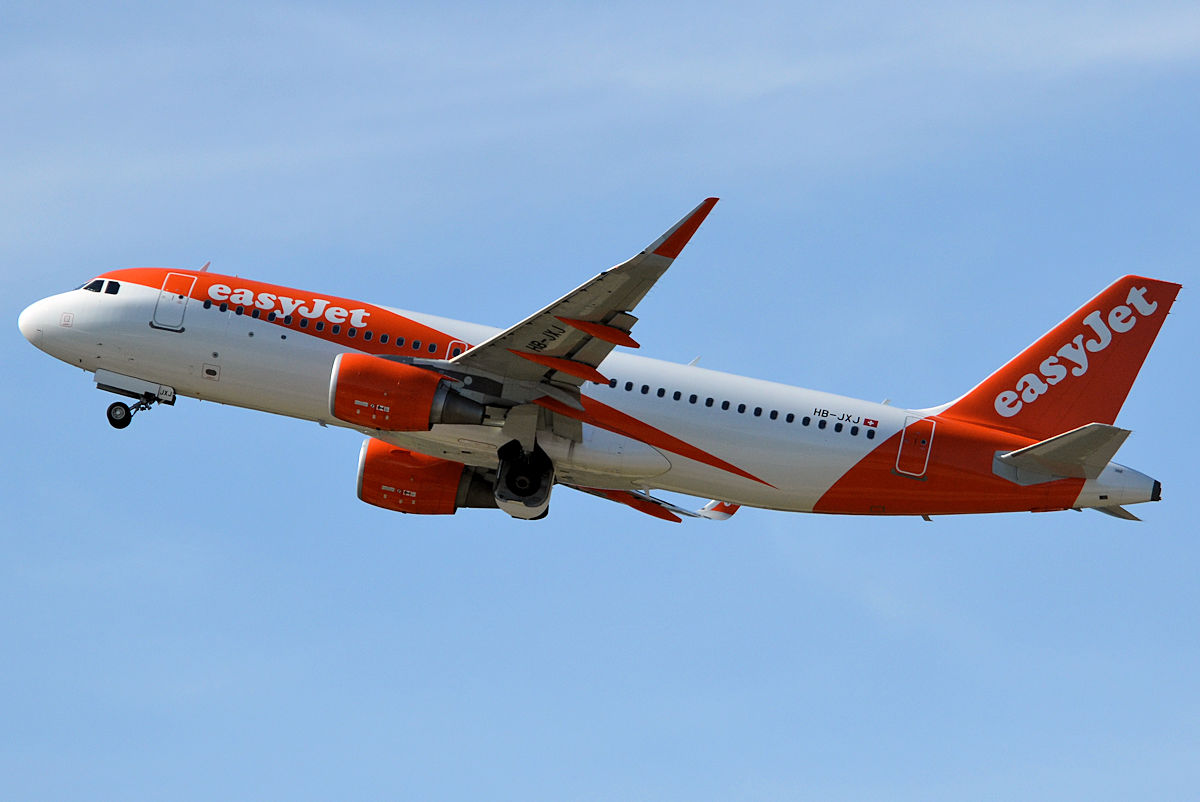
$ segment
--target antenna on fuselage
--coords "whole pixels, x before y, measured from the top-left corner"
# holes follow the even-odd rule
[[[211,261],[206,261],[206,262],[199,270],[199,272],[206,272],[211,264]]]

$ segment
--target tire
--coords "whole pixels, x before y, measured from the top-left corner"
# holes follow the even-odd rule
[[[132,413],[129,406],[121,402],[115,402],[107,408],[107,419],[111,426],[117,429],[122,429],[128,426],[132,420]]]

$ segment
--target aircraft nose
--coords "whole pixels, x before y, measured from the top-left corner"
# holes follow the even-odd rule
[[[18,320],[18,326],[23,336],[35,346],[39,346],[43,331],[45,314],[45,301],[38,301],[25,308],[20,314]]]

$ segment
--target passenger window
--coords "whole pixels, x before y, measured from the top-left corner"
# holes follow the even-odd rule
[[[331,333],[334,335],[340,334],[340,325],[334,324],[331,329]]]
[[[210,309],[212,306],[212,302],[210,299],[206,299],[203,304],[203,308],[206,309]]]
[[[420,340],[414,340],[411,344],[412,350],[420,350],[421,344]]]
[[[437,343],[429,343],[427,350],[431,353],[436,353],[437,349]]]
[[[843,425],[840,421],[834,425],[834,431],[840,433],[843,429]]]
[[[658,388],[657,393],[657,397],[661,398],[665,397],[666,392],[664,388]]]
[[[857,426],[852,426],[850,430],[850,434],[853,436],[857,436],[859,432],[859,427]]]
[[[82,289],[97,293],[101,292],[104,282],[102,279],[96,279],[85,285]]]
[[[818,428],[821,429],[825,429],[827,425],[827,423],[826,419],[822,418],[818,423]]]
[[[307,318],[302,318],[300,321],[300,327],[303,328],[307,328],[309,324],[309,319]]]
[[[324,321],[319,320],[315,325],[315,329],[318,331],[323,331],[325,326]]]
[[[224,312],[228,311],[229,307],[227,302],[222,302],[219,307],[219,311]]]
[[[272,311],[268,313],[267,319],[270,323],[274,321],[278,318],[276,312]],[[220,308],[220,311],[225,311],[225,304],[223,303]]]
[[[370,341],[373,337],[373,333],[369,330],[363,333],[363,339],[366,341]]]
[[[616,388],[618,383],[618,380],[614,378],[609,381],[609,384],[610,388]],[[457,348],[456,351],[457,353]]]
[[[699,397],[695,394],[691,394],[689,397],[689,404],[693,404],[697,403]]]
[[[380,335],[379,343],[383,344],[387,344],[389,340],[389,334],[384,333]]]
[[[642,385],[641,389],[641,393],[645,395],[646,394],[648,394],[649,390],[650,389],[648,385]]]
[[[811,422],[811,418],[808,416],[804,416],[801,422],[803,426],[809,426]]]
[[[868,429],[866,436],[869,439],[874,439],[875,435],[875,429]]]
[[[405,345],[405,337],[397,337],[395,343],[395,347],[399,348]]]
[[[778,418],[778,411],[776,410],[772,410],[769,414],[769,418],[772,420],[777,420]]]
[[[675,391],[673,394],[673,400],[678,401],[681,399],[682,395],[680,391]]]
[[[746,409],[746,404],[742,403],[743,404],[739,404],[737,409],[738,413],[745,413]]]
[[[728,400],[724,400],[721,405],[721,409],[724,411],[728,411],[730,408],[730,403]]]
[[[764,410],[760,407],[756,407],[754,410],[754,416],[758,417],[762,415],[763,411]]]
[[[284,319],[284,324],[287,325],[291,325],[292,321],[293,320],[291,315],[287,315]]]
[[[455,347],[452,351],[452,357],[456,357],[462,353],[463,353],[463,349],[460,347]],[[616,387],[615,383],[611,386]]]
[[[795,419],[794,413],[787,413],[785,420],[787,423],[793,423]]]
[[[632,391],[633,387],[633,382],[629,381],[628,380],[625,384],[625,390],[628,391]]]
[[[240,316],[244,314],[244,307],[239,305],[235,310],[235,314]]]
[[[708,407],[712,407],[714,403],[714,399],[712,397],[708,397],[705,402],[705,406]]]
[[[255,308],[252,313],[252,319],[259,319],[261,316],[261,309]]]
[[[355,337],[358,331],[352,327],[347,329],[347,336],[351,338]]]
[[[120,287],[119,282],[113,281],[109,281],[105,289],[105,294],[115,295],[119,293]]]

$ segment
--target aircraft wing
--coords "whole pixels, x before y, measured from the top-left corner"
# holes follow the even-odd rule
[[[623,263],[603,272],[581,286],[515,325],[453,358],[446,366],[469,373],[486,373],[509,382],[538,384],[551,383],[576,390],[585,382],[605,383],[609,380],[599,372],[598,367],[616,345],[638,348],[629,331],[637,320],[631,313],[675,259],[717,202],[718,198],[708,198],[640,253]]]
[[[678,523],[682,521],[682,517],[706,519],[720,521],[728,520],[738,511],[739,505],[713,500],[700,509],[695,511],[686,509],[654,496],[645,491],[613,490],[570,485],[568,487],[622,504],[656,518]]]

